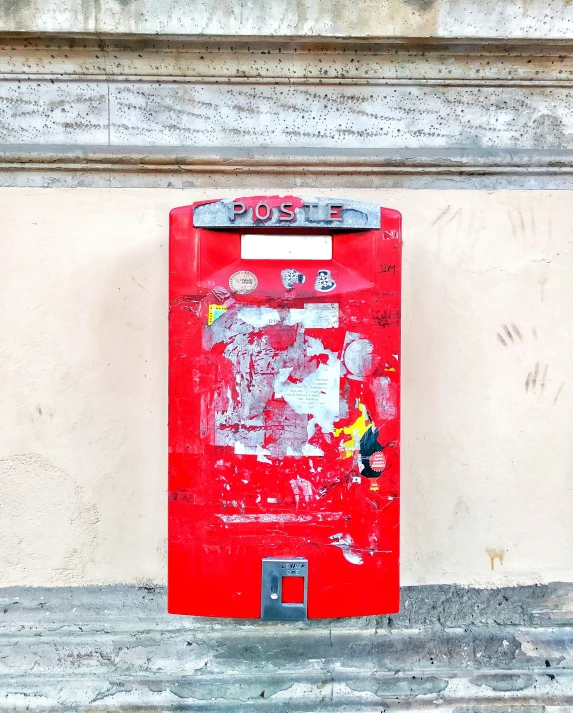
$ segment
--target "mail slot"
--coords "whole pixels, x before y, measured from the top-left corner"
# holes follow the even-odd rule
[[[168,606],[170,613],[293,621],[311,618],[390,614],[399,609],[399,477],[401,217],[397,211],[357,200],[287,196],[260,196],[199,202],[170,211],[169,422],[169,539]]]

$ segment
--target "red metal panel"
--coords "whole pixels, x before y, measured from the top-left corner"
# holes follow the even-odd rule
[[[399,609],[399,435],[401,216],[397,211],[381,208],[380,230],[343,231],[255,227],[247,232],[283,233],[333,233],[333,260],[241,260],[240,252],[241,229],[206,230],[192,225],[195,205],[172,210],[170,240],[169,497],[169,612],[184,614],[256,618],[261,614],[261,560],[268,556],[305,557],[308,561],[308,614],[309,618],[353,616],[391,613]],[[250,207],[263,200],[272,207],[287,200],[301,206],[301,198],[276,196],[238,199]],[[280,275],[283,270],[295,270],[306,278],[287,290]]]

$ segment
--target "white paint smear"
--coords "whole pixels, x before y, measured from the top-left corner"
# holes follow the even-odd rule
[[[298,323],[302,324],[306,328],[338,328],[339,324],[339,306],[335,303],[310,303],[304,305],[304,309],[290,309],[285,324],[291,326]]]
[[[270,451],[258,445],[254,447],[245,444],[239,441],[235,441],[234,448],[234,453],[237,455],[256,455],[258,461],[271,464],[272,462],[267,456],[271,455]]]
[[[302,451],[303,456],[324,456],[324,451],[321,449],[313,445],[307,443],[303,446]]]
[[[340,548],[346,560],[353,564],[358,565],[364,564],[361,554],[352,549],[353,542],[353,538],[347,534],[338,533],[329,537],[330,540],[337,540],[331,543],[332,545]]]
[[[344,363],[349,372],[349,378],[353,378],[362,380],[371,373],[372,365],[372,359],[373,345],[369,340],[359,338],[349,342],[344,351]]]
[[[394,418],[397,412],[396,405],[392,397],[391,390],[391,383],[389,377],[379,377],[372,380],[372,388],[378,407],[380,415],[388,419]]]
[[[303,515],[283,513],[284,514],[275,514],[225,515],[217,515],[223,522],[231,524],[256,522],[269,523],[294,522],[308,522],[313,520],[313,516],[309,515]]]
[[[324,456],[324,451],[316,446],[306,443],[300,451],[294,449],[290,446],[287,446],[285,455],[288,456],[295,457]]]
[[[305,502],[309,502],[313,495],[312,484],[308,480],[298,477],[289,481],[292,488],[296,504],[298,506],[301,496]]]
[[[306,515],[291,513],[265,514],[258,513],[257,514],[217,515],[222,521],[229,524],[258,522],[265,523],[296,522],[327,521],[340,519],[344,513],[316,513],[312,515],[308,514]]]
[[[238,314],[238,318],[244,322],[254,327],[259,328],[271,325],[278,324],[281,320],[279,312],[275,309],[264,307],[244,307],[239,310]]]

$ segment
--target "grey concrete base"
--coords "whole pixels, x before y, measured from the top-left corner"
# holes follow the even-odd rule
[[[0,710],[13,711],[185,711],[290,711],[304,713],[333,710],[350,713],[437,710],[450,713],[573,712],[573,584],[554,584],[493,590],[478,590],[449,586],[404,588],[401,614],[394,616],[284,624],[168,616],[163,588],[109,587],[0,590]]]

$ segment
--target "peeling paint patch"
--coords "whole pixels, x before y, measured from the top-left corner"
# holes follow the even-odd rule
[[[497,672],[493,674],[478,674],[472,679],[472,683],[478,686],[485,686],[495,691],[502,692],[507,692],[520,691],[535,685],[535,678],[532,674],[528,673],[519,674],[515,673],[501,673]]]
[[[290,367],[282,368],[274,381],[274,388],[275,396],[284,398],[295,412],[301,414],[308,414],[312,416],[308,428],[309,438],[314,434],[315,425],[319,425],[324,433],[333,433],[333,420],[339,415],[340,362],[335,353],[325,348],[320,340],[308,337],[306,341],[306,356],[327,356],[327,362],[319,364],[317,369],[298,382],[290,380],[293,369]]]
[[[259,462],[271,463],[271,460],[267,456],[271,455],[270,451],[258,445],[254,447],[247,446],[240,442],[236,440],[234,447],[234,453],[237,455],[256,455]]]
[[[259,328],[280,323],[280,317],[279,312],[275,309],[264,307],[244,307],[239,310],[238,314],[238,318],[244,322],[254,327]]]
[[[212,398],[214,418],[214,446],[232,446],[240,455],[255,455],[265,463],[264,457],[283,458],[287,456],[320,456],[324,453],[318,444],[312,441],[319,426],[323,434],[333,433],[333,423],[340,413],[340,386],[341,366],[337,353],[324,348],[322,340],[305,335],[305,325],[326,327],[338,323],[338,305],[307,305],[301,310],[281,310],[265,307],[247,307],[228,311],[212,324],[208,339],[212,344],[225,343],[224,356],[231,364],[231,370],[226,377],[226,387],[218,388]]]
[[[352,548],[354,544],[353,538],[347,534],[338,533],[329,537],[330,540],[333,540],[332,545],[340,548],[345,559],[352,564],[359,565],[363,564],[363,559],[360,553],[353,550]]]
[[[317,513],[305,515],[304,514],[282,513],[272,514],[257,513],[253,514],[243,514],[231,515],[217,514],[215,515],[225,523],[233,524],[236,523],[252,523],[256,522],[267,523],[296,522],[327,521],[337,520],[344,515],[341,513]],[[332,543],[338,545],[338,543]]]
[[[348,371],[348,378],[362,380],[370,374],[372,369],[372,361],[373,345],[369,340],[361,338],[359,334],[348,332],[345,338],[345,343],[343,359],[344,364]]]
[[[377,404],[380,417],[389,420],[396,417],[397,409],[392,382],[389,377],[377,377],[372,380],[372,390],[376,399]]]
[[[299,323],[306,328],[338,328],[339,324],[339,306],[335,303],[310,303],[304,305],[304,309],[290,309],[285,324],[292,325]]]

